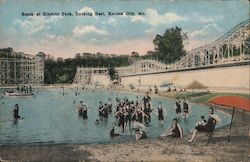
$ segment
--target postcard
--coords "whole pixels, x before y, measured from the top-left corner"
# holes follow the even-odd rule
[[[249,1],[243,0],[128,0],[0,0],[0,162],[11,161],[188,161],[192,162],[223,161],[249,161],[250,120],[250,65],[250,44]]]

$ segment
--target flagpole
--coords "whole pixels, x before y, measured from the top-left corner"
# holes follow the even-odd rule
[[[228,142],[230,142],[231,138],[231,132],[233,119],[235,110],[235,106],[233,109],[231,120],[230,127],[230,132],[228,136]]]

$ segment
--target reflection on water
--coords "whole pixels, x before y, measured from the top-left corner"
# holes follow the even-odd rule
[[[113,111],[116,104],[115,99],[117,96],[122,98],[126,97],[130,100],[137,100],[137,96],[132,94],[122,93],[117,93],[106,91],[79,90],[76,97],[76,89],[65,89],[63,93],[61,89],[52,89],[50,90],[41,90],[36,93],[36,98],[32,97],[26,98],[2,98],[0,104],[0,144],[46,143],[104,143],[129,141],[134,140],[134,132],[128,129],[123,135],[113,139],[110,138],[109,133],[113,122],[116,120],[113,114],[109,115],[108,120],[95,124],[96,119],[99,119],[98,112],[99,101],[108,102],[108,98],[111,98],[113,106]],[[172,120],[175,116],[174,101],[170,99],[152,98],[153,108],[151,126],[146,128],[146,133],[149,138],[155,138],[162,134],[166,129],[170,127]],[[192,104],[192,113],[189,118],[184,120],[180,118],[180,123],[183,128],[185,134],[189,134],[191,130],[199,119],[201,115],[207,115],[207,107],[199,105]],[[88,105],[88,120],[83,120],[76,112],[76,108],[81,100]],[[163,107],[167,107],[167,113],[162,124],[158,123],[157,111],[157,107],[160,100],[162,103]],[[18,113],[24,118],[15,122],[12,118],[13,106],[18,103],[20,108]],[[224,126],[230,122],[230,118],[223,113],[217,112],[217,113],[222,119],[222,124],[219,126]],[[143,96],[138,96],[139,102]]]

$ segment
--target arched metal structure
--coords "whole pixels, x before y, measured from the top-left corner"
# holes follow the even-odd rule
[[[250,56],[249,57],[249,53],[245,53],[247,48],[249,52],[250,46],[249,38],[250,36],[250,28],[249,19],[239,24],[233,28],[228,32],[214,41],[208,44],[192,50],[188,52],[185,56],[183,56],[174,63],[175,64],[168,65],[168,69],[180,69],[184,68],[193,67],[203,66],[215,64],[223,64],[232,62],[239,61],[249,60]]]
[[[115,68],[116,73],[120,76],[124,75],[137,74],[148,73],[153,72],[162,71],[166,70],[166,64],[162,63],[159,61],[155,60],[145,59],[146,60],[141,60],[136,62],[129,66],[123,67],[121,67]]]
[[[155,60],[141,60],[127,67],[123,67],[115,68],[119,76],[140,74],[147,73],[157,72],[169,70],[183,69],[187,68],[200,67],[204,66],[225,64],[235,62],[244,62],[250,60],[250,28],[249,19],[244,21],[233,28],[228,32],[214,41],[208,44],[194,49],[190,51],[185,55],[176,60],[173,64],[165,64]],[[248,53],[245,53],[247,49]]]

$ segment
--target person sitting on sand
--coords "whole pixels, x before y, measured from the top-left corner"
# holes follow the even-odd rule
[[[201,120],[197,122],[196,126],[202,125],[203,126],[208,122],[206,121],[204,116],[202,114],[201,119]]]
[[[141,130],[142,129],[137,129],[135,133],[135,137],[137,142],[138,140],[147,138],[145,131]]]
[[[22,118],[19,116],[19,105],[17,104],[16,103],[13,111],[13,116],[15,120]]]
[[[170,128],[165,132],[167,133],[162,134],[161,137],[167,137],[165,136],[169,137],[178,138],[182,138],[183,134],[182,128],[181,127],[177,122],[177,118],[174,118],[172,124],[171,128]]]
[[[208,110],[209,115],[208,119],[205,125],[197,125],[193,131],[191,138],[188,142],[190,143],[193,142],[193,141],[195,138],[197,134],[197,132],[208,132],[212,131],[215,127],[215,126],[218,121],[220,124],[221,120],[215,113],[214,115],[214,111],[213,107],[209,107],[209,112]]]

